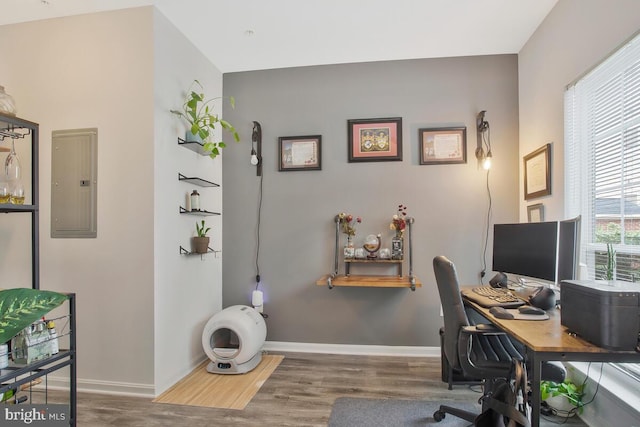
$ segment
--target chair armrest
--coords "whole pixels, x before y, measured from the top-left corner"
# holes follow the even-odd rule
[[[494,325],[490,324],[480,324],[472,326],[466,326],[461,328],[461,334],[476,335],[506,335],[506,333],[501,330]]]

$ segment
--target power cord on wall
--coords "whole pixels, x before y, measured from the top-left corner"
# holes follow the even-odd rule
[[[255,306],[259,306],[259,311],[263,318],[268,318],[268,315],[262,312],[264,302],[263,299],[263,292],[259,289],[261,283],[259,259],[260,255],[260,238],[261,216],[263,196],[263,187],[264,175],[262,168],[261,131],[261,127],[259,123],[254,121],[254,126],[252,136],[251,164],[258,167],[258,176],[260,177],[258,199],[257,219],[256,228],[256,241],[255,264],[256,275],[255,278],[256,283],[252,302]],[[255,294],[258,294],[259,304],[255,304],[253,299],[256,298]],[[258,150],[256,151],[254,144],[258,144]]]
[[[486,258],[486,254],[488,246],[489,230],[491,221],[492,211],[492,199],[490,187],[489,182],[489,178],[490,168],[486,172],[486,186],[488,197],[489,204],[488,205],[486,220],[485,237],[484,247],[483,252],[483,268],[480,273],[480,280],[482,285],[482,280],[485,276],[487,267]]]

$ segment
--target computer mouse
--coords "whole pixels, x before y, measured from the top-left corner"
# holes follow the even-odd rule
[[[514,319],[514,315],[510,313],[503,307],[493,307],[488,311],[495,317],[501,319]]]
[[[525,305],[518,308],[520,314],[526,314],[541,315],[546,313],[546,312],[540,308],[532,306]]]

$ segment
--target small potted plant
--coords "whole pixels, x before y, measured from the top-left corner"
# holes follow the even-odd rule
[[[605,276],[606,280],[611,281],[615,280],[616,260],[616,252],[611,243],[607,243],[607,263],[605,267]]]
[[[583,400],[584,394],[584,384],[576,385],[569,379],[565,379],[562,383],[558,383],[551,381],[543,381],[540,383],[542,400],[546,401],[549,406],[558,412],[558,415],[565,416],[572,416],[578,411],[582,411],[584,404]]]
[[[200,225],[196,221],[196,230],[197,236],[192,237],[192,250],[194,253],[203,254],[208,252],[208,248],[210,239],[206,234],[210,231],[210,227],[206,227],[205,220],[202,220]]]
[[[187,96],[181,110],[170,110],[170,112],[184,119],[188,122],[190,127],[186,134],[186,141],[202,141],[204,150],[209,153],[210,158],[215,158],[226,145],[223,141],[213,142],[211,139],[218,124],[225,130],[231,133],[235,141],[239,143],[239,136],[236,130],[232,124],[218,117],[218,115],[213,113],[210,103],[222,97],[206,99],[204,93],[200,92],[204,89],[198,80],[194,80]],[[233,109],[235,106],[235,101],[233,97],[228,98]]]

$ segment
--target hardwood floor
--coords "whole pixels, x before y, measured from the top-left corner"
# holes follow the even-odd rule
[[[456,386],[452,391],[441,381],[440,358],[429,358],[335,355],[299,353],[280,353],[286,355],[283,361],[244,410],[227,410],[155,403],[150,399],[125,397],[87,393],[78,393],[78,426],[97,427],[143,426],[148,427],[171,426],[326,426],[335,399],[342,396],[357,397],[445,401],[476,401],[480,395],[466,386]]]

